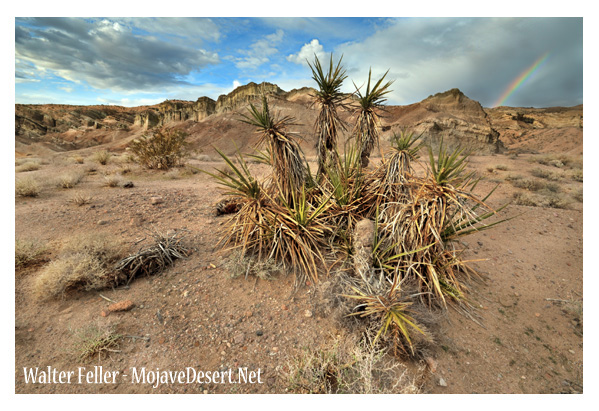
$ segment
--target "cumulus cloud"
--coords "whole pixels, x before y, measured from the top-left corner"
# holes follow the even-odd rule
[[[270,60],[270,56],[274,55],[279,52],[276,46],[282,41],[284,34],[284,30],[279,29],[274,33],[267,35],[251,44],[247,50],[239,50],[240,55],[241,53],[245,57],[236,58],[235,66],[240,69],[255,69],[264,64],[268,63]]]
[[[133,91],[185,83],[183,78],[191,72],[219,62],[218,54],[201,49],[167,41],[154,36],[143,36],[136,34],[132,29],[121,22],[105,19],[98,21],[73,18],[42,18],[40,19],[17,19],[15,30],[15,54],[18,59],[29,63],[39,70],[50,70],[58,76],[77,83],[85,82],[95,88],[125,91]]]
[[[324,60],[326,56],[323,46],[320,44],[318,39],[314,39],[309,43],[304,44],[298,53],[292,54],[287,56],[287,60],[294,63],[303,65],[308,66],[307,61],[312,61],[315,55],[319,58],[320,62]]]

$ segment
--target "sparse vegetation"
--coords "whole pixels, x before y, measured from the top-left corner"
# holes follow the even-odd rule
[[[552,181],[559,181],[561,177],[557,172],[539,168],[534,168],[536,169],[531,170],[531,174],[536,177],[546,179]]]
[[[90,203],[92,199],[92,197],[86,194],[82,193],[75,193],[71,198],[69,201],[74,204],[78,206],[81,206],[86,205]]]
[[[103,186],[112,188],[119,187],[122,183],[122,177],[118,174],[109,174],[104,176],[103,185]]]
[[[78,361],[93,359],[97,356],[98,361],[102,361],[102,355],[106,356],[111,352],[118,352],[119,342],[123,336],[116,332],[116,327],[112,325],[98,324],[91,324],[72,331],[74,340],[73,346],[73,350],[77,355]]]
[[[38,240],[15,239],[15,269],[21,269],[44,261],[44,256],[48,250],[47,245]]]
[[[69,189],[73,188],[83,180],[83,174],[79,172],[69,172],[58,177],[56,184],[59,188]]]
[[[16,196],[23,197],[37,197],[40,192],[40,186],[38,182],[34,179],[30,177],[25,178],[17,179],[15,183],[15,192]]]
[[[135,160],[142,166],[149,169],[154,169],[167,170],[173,167],[182,166],[189,155],[188,144],[186,140],[188,134],[180,130],[162,128],[154,132],[152,136],[145,135],[137,139],[130,143],[129,148]]]
[[[388,358],[385,350],[372,345],[365,340],[359,341],[348,336],[342,339],[338,338],[332,341],[325,347],[316,349],[312,347],[304,349],[301,354],[292,359],[286,366],[286,375],[288,390],[293,393],[328,394],[412,394],[419,393],[420,389],[415,379],[408,376],[407,368],[403,365]]]
[[[264,280],[270,280],[273,276],[282,271],[283,267],[274,261],[274,259],[260,260],[252,256],[244,256],[240,251],[233,253],[233,254],[226,263],[226,267],[229,272],[231,278],[235,278],[243,276],[245,279],[249,276],[257,277]]]
[[[41,166],[41,161],[32,159],[17,166],[15,169],[16,172],[27,172],[32,171],[39,170]]]
[[[92,156],[92,161],[96,162],[101,165],[107,165],[111,157],[111,155],[108,151],[104,150],[100,150],[102,151],[95,152]]]
[[[63,246],[58,257],[48,264],[36,279],[34,286],[34,294],[41,299],[46,299],[64,296],[69,291],[79,289],[90,290],[104,288],[114,283],[113,265],[121,254],[121,246],[117,241],[106,236],[90,234],[74,237]]]

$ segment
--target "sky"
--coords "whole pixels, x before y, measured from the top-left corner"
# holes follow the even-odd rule
[[[349,17],[345,18],[122,18],[108,17],[86,18],[19,18],[15,19],[15,102],[26,104],[53,103],[85,105],[104,104],[131,106],[155,104],[168,99],[195,100],[203,95],[215,99],[250,81],[275,83],[285,91],[306,86],[316,87],[307,61],[313,62],[316,56],[327,63],[332,53],[335,62],[341,57],[348,76],[341,89],[346,92],[353,92],[367,81],[369,69],[376,80],[388,71],[386,79],[394,81],[386,104],[403,105],[418,102],[433,94],[456,88],[486,107],[501,105],[535,107],[570,106],[583,104],[583,18],[372,18]]]

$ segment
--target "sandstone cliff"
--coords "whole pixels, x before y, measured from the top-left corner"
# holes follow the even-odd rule
[[[438,145],[441,139],[448,148],[459,146],[467,147],[479,153],[501,153],[505,148],[499,137],[499,133],[493,128],[489,118],[480,103],[470,99],[457,89],[453,89],[448,91],[430,96],[421,102],[406,106],[400,106],[390,107],[387,115],[383,122],[385,126],[395,129],[405,128],[414,131],[417,135],[421,134],[423,139],[434,146]]]
[[[108,148],[121,149],[132,139],[161,126],[181,128],[190,133],[191,143],[200,150],[210,151],[214,145],[230,153],[237,147],[249,150],[257,137],[254,129],[238,120],[247,113],[248,103],[260,104],[260,98],[264,93],[269,97],[271,111],[296,118],[296,124],[289,130],[302,138],[302,146],[308,155],[314,155],[313,125],[319,110],[313,103],[314,89],[306,87],[285,92],[276,85],[268,83],[250,83],[216,99],[201,97],[194,101],[167,100],[157,105],[127,108],[115,106],[15,105],[15,131],[16,149],[25,152],[28,146],[37,145],[55,151],[72,150],[110,143]],[[462,146],[484,154],[503,152],[506,148],[521,151],[582,151],[582,106],[570,108],[531,109],[503,107],[485,110],[478,102],[470,99],[456,88],[430,97],[420,102],[405,106],[387,106],[382,119],[383,129],[381,147],[384,151],[392,133],[405,129],[411,130],[435,147],[442,139],[448,147]],[[340,117],[347,123],[348,132],[339,138],[340,145],[348,138],[355,120],[355,112],[340,110]]]

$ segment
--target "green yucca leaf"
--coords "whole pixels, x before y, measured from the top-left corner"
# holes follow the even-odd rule
[[[389,88],[392,85],[393,81],[389,81],[383,85],[382,83],[389,71],[389,70],[378,80],[372,89],[370,88],[371,82],[371,68],[369,72],[366,91],[363,95],[354,82],[356,90],[354,93],[362,110],[371,110],[375,108],[381,107],[386,100],[384,96],[391,92]]]

